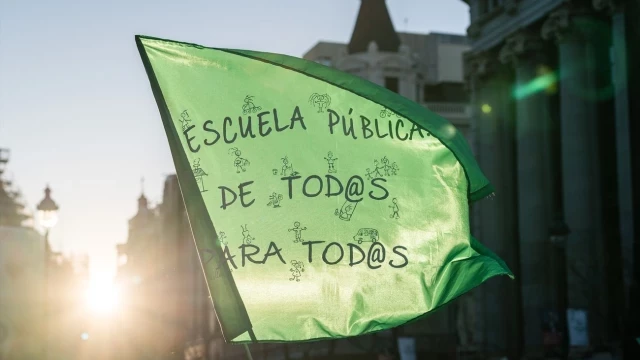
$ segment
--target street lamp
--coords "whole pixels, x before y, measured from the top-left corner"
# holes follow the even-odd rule
[[[41,225],[45,228],[45,241],[48,241],[48,237],[50,229],[56,225],[58,220],[58,216],[57,212],[59,208],[55,201],[51,197],[51,190],[48,185],[44,190],[45,194],[44,199],[38,204],[37,209],[39,213],[40,221]]]
[[[44,359],[48,358],[48,344],[49,324],[48,319],[50,302],[49,295],[49,275],[51,256],[51,249],[49,245],[49,232],[56,224],[58,220],[58,216],[57,212],[59,207],[51,197],[51,190],[48,185],[45,189],[45,198],[38,204],[37,208],[39,215],[41,225],[45,228],[44,261],[44,278],[45,282],[44,287],[45,294],[44,311],[44,339],[43,343],[44,349]]]

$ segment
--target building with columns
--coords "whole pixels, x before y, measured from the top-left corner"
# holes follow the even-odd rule
[[[489,353],[517,358],[540,358],[556,351],[567,351],[562,345],[567,339],[572,350],[621,349],[627,339],[638,334],[637,298],[639,234],[639,146],[631,140],[638,131],[639,107],[631,101],[638,92],[637,49],[639,27],[633,23],[639,15],[637,1],[595,0],[468,0],[471,20],[468,32],[472,48],[465,56],[465,79],[471,95],[472,113],[471,129],[476,154],[482,169],[497,189],[495,198],[480,202],[473,210],[474,233],[506,261],[516,274],[516,281],[496,278],[475,291],[475,309],[480,316],[477,328],[479,347]]]

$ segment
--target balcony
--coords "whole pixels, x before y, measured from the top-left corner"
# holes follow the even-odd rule
[[[465,103],[441,102],[426,102],[421,105],[436,113],[448,120],[452,123],[457,126],[468,126],[471,116],[471,108],[469,104]]]

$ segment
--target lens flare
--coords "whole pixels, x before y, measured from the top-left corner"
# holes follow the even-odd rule
[[[99,314],[111,313],[116,310],[119,300],[117,288],[113,286],[112,282],[108,280],[103,280],[98,279],[92,280],[86,294],[87,306],[93,312]]]
[[[537,76],[527,83],[521,84],[514,89],[514,97],[518,100],[523,99],[535,94],[542,92],[551,95],[557,92],[557,86],[559,79],[559,75],[546,65],[539,65],[536,70]]]

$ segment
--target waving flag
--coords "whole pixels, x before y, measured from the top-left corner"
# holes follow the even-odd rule
[[[480,171],[465,140],[450,123],[416,103],[365,80],[309,61],[282,55],[241,50],[207,48],[197,45],[140,36],[135,38],[162,117],[198,251],[221,327],[227,341],[295,341],[353,336],[396,327],[417,318],[445,304],[495,275],[512,275],[505,263],[470,236],[469,203],[493,193],[490,184]]]

